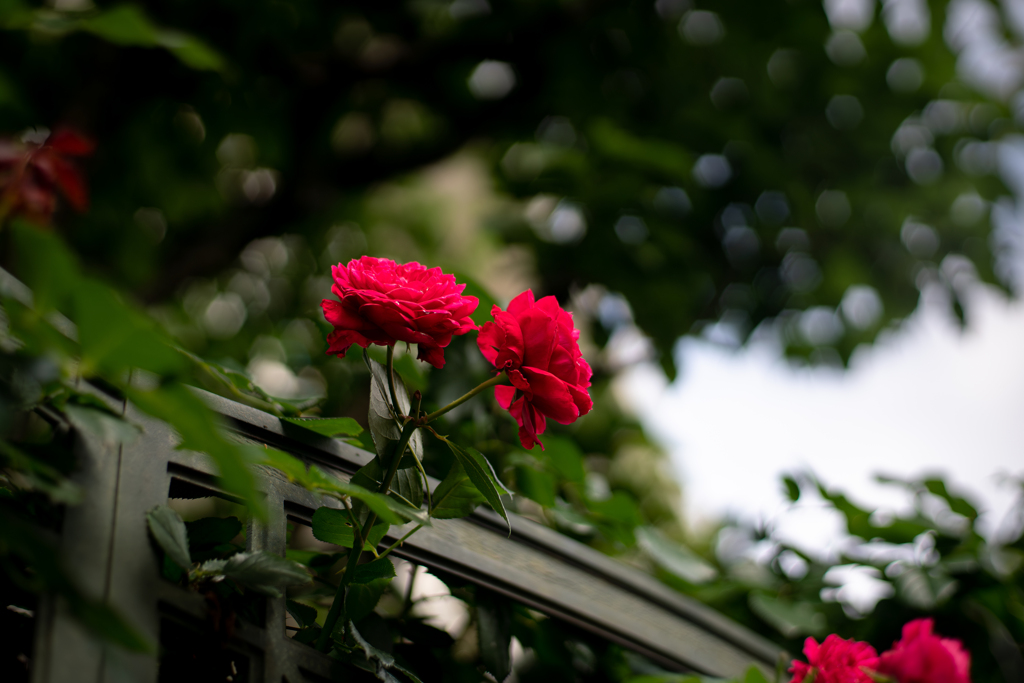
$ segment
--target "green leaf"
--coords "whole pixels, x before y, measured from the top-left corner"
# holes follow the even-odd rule
[[[287,600],[286,605],[287,612],[292,616],[301,629],[308,628],[315,625],[318,614],[317,610],[313,607],[291,600]]]
[[[158,33],[156,28],[136,5],[125,4],[103,12],[93,17],[80,21],[81,28],[115,44],[129,46],[153,47],[158,45]]]
[[[368,418],[371,433],[378,448],[378,455],[381,447],[377,440],[382,439],[392,441],[399,441],[401,434],[401,429],[394,414],[391,404],[389,385],[385,366],[370,358],[368,354],[364,354],[364,360],[371,374],[370,399]],[[406,396],[405,407],[396,386],[396,393],[399,403],[399,407],[408,410],[408,401]]]
[[[314,646],[319,637],[322,630],[319,625],[314,625],[312,626],[298,631],[291,637],[296,641],[306,645]]]
[[[889,524],[882,526],[877,525],[871,522],[872,511],[860,507],[851,502],[845,495],[828,491],[822,484],[818,483],[817,487],[820,494],[823,498],[833,504],[837,510],[845,516],[849,533],[867,540],[878,538],[890,543],[896,544],[911,543],[921,533],[931,530],[931,526],[920,522],[902,519],[895,519]]]
[[[195,568],[190,571],[190,581],[195,581],[200,578],[207,578],[215,576],[223,576],[228,560],[224,559],[211,559],[200,564],[198,568]]]
[[[237,518],[232,516],[227,518],[209,517],[185,523],[189,542],[191,548],[199,548],[218,545],[227,543],[234,539],[242,531],[242,522]]]
[[[934,495],[942,498],[948,503],[952,511],[965,517],[973,522],[978,516],[978,510],[968,501],[962,497],[954,495],[948,492],[945,482],[941,479],[934,478],[927,479],[922,482],[926,489]]]
[[[281,418],[290,423],[295,424],[321,435],[331,437],[342,436],[356,436],[362,433],[363,429],[356,420],[347,417],[329,418],[287,418]]]
[[[108,445],[131,444],[142,434],[139,428],[123,419],[108,412],[72,403],[65,404],[64,411],[72,425],[81,432],[89,433],[100,441]]]
[[[364,353],[364,360],[371,374],[370,403],[368,413],[368,421],[377,453],[385,465],[390,462],[391,452],[388,442],[398,441],[401,436],[401,428],[391,408],[390,392],[386,366],[370,358],[368,353]],[[401,414],[409,415],[412,409],[408,392],[400,375],[396,372],[394,377],[396,396]],[[409,448],[418,458],[423,458],[422,434],[417,428],[409,440]]]
[[[801,492],[799,485],[794,478],[788,476],[783,477],[783,482],[786,489],[787,498],[792,502],[796,502],[800,498]]]
[[[714,580],[718,575],[717,570],[712,566],[687,548],[670,540],[656,528],[643,526],[635,530],[638,543],[648,556],[664,569],[692,584],[702,584]]]
[[[285,588],[309,583],[311,578],[305,567],[295,562],[265,551],[248,553],[239,553],[228,559],[222,571],[225,576],[254,591],[272,597],[281,597]]]
[[[429,370],[431,366],[423,361],[419,361],[411,354],[407,353],[395,358],[394,363],[394,367],[396,374],[396,379],[400,376],[407,389],[411,388],[414,391],[426,392],[427,386],[427,381],[426,374]]]
[[[425,511],[410,506],[394,498],[369,490],[379,488],[383,473],[378,459],[374,459],[355,474],[349,483],[327,477],[318,469],[310,468],[309,475],[320,490],[332,492],[353,497],[364,503],[383,520],[395,524],[401,524],[405,521],[412,521],[429,526],[429,518]],[[410,465],[414,463],[410,458]]]
[[[641,525],[643,520],[636,503],[632,496],[623,491],[614,491],[608,499],[600,501],[592,501],[588,503],[588,509],[597,517],[633,528]]]
[[[373,659],[376,660],[386,667],[390,667],[394,665],[394,657],[389,653],[376,647],[360,633],[354,622],[349,624],[349,630],[356,642],[363,651],[367,660]]]
[[[318,469],[319,475],[309,473],[315,466],[308,466],[303,461],[278,449],[268,447],[261,450],[255,459],[256,463],[274,468],[284,473],[290,482],[299,484],[308,490],[314,491],[318,489],[321,481],[329,476]]]
[[[150,391],[142,391],[129,386],[125,388],[128,398],[141,410],[170,424],[182,438],[181,447],[207,453],[218,466],[222,485],[230,492],[242,497],[255,517],[263,520],[266,516],[263,498],[256,490],[254,477],[248,466],[247,453],[264,449],[243,449],[240,445],[227,441],[219,430],[214,413],[194,394],[181,384],[171,383]]]
[[[485,669],[492,674],[499,683],[511,674],[511,659],[510,655],[511,637],[511,607],[507,601],[485,589],[478,587],[476,592],[477,604],[477,621],[479,645],[482,659]]]
[[[440,519],[460,518],[469,515],[477,506],[486,500],[470,480],[461,464],[456,460],[445,478],[434,490],[432,496],[433,507],[430,512],[430,516]]]
[[[322,541],[349,548],[353,547],[354,541],[354,534],[351,524],[351,520],[347,511],[324,507],[320,507],[314,513],[312,520],[312,529],[314,537]],[[364,546],[364,550],[371,550],[377,547],[390,526],[387,522],[378,522],[371,530],[369,537]]]
[[[396,576],[394,566],[390,559],[386,557],[382,557],[374,560],[368,563],[358,565],[351,580],[352,583],[368,583],[375,580],[382,579],[392,579]]]
[[[351,584],[347,587],[345,597],[345,616],[352,621],[357,622],[372,612],[376,606],[391,580],[390,578],[379,578],[368,582]]]
[[[803,635],[822,636],[827,627],[827,620],[815,604],[808,602],[795,602],[773,596],[760,592],[751,592],[748,602],[751,610],[787,638],[795,638]]]
[[[585,470],[583,460],[583,455],[575,441],[565,437],[549,435],[545,439],[545,450],[541,457],[547,457],[558,474],[567,480],[579,483],[585,479]]]
[[[291,549],[286,549],[286,557],[291,560],[295,561],[308,567],[315,572],[318,576],[325,577],[329,575],[332,569],[338,562],[341,558],[345,557],[345,553],[324,553],[317,551],[311,551]]]
[[[471,448],[464,450],[449,440],[444,439],[473,484],[480,492],[495,511],[499,513],[506,522],[511,534],[511,525],[500,497],[501,493],[509,493],[499,482],[490,464],[482,454]]]
[[[184,358],[170,346],[168,339],[157,331],[153,321],[124,303],[110,287],[90,279],[82,279],[73,293],[75,314],[82,351],[81,372],[87,376],[97,372],[115,375],[123,370],[135,367],[163,376],[180,372],[185,366]]]
[[[381,619],[377,618],[375,622],[371,619],[376,615],[370,615],[370,619],[361,621],[362,633],[353,622],[349,624],[349,630],[360,649],[364,652],[366,662],[355,661],[351,663],[361,669],[372,671],[378,679],[386,683],[400,683],[399,679],[392,675],[389,670],[393,669],[402,673],[413,683],[423,683],[412,671],[398,663],[390,653],[373,644],[374,634],[379,644],[383,638],[390,638],[390,634]],[[370,632],[369,627],[376,627]],[[368,666],[371,661],[373,666]]]
[[[667,140],[650,138],[642,139],[619,127],[607,119],[600,119],[589,128],[591,142],[597,151],[613,160],[656,171],[661,175],[677,182],[689,180],[693,160],[690,152]]]
[[[17,257],[15,261],[18,275],[32,291],[34,308],[42,312],[65,309],[81,278],[76,259],[57,235],[20,220],[14,220],[11,225],[14,246]]]
[[[220,71],[225,67],[224,58],[198,38],[178,31],[159,29],[136,5],[121,5],[70,25],[69,28],[77,28],[94,34],[114,44],[126,46],[151,47],[162,47],[174,54],[181,62],[193,69]]]
[[[226,65],[223,57],[208,45],[196,37],[176,31],[162,30],[157,33],[157,41],[159,45],[167,49],[183,63],[191,68],[199,70],[223,71]]]
[[[191,565],[191,560],[189,552],[189,542],[185,525],[179,514],[168,506],[158,505],[149,511],[146,516],[150,531],[154,538],[169,558],[183,569],[188,570]]]
[[[417,508],[421,506],[424,498],[424,486],[418,469],[414,467],[401,468],[397,471],[391,487],[392,495],[397,494]]]
[[[0,454],[8,466],[22,473],[27,484],[33,489],[44,492],[54,502],[75,505],[81,502],[84,494],[79,486],[64,476],[59,470],[0,439]]]
[[[516,484],[520,492],[527,497],[545,507],[554,507],[556,498],[556,484],[554,476],[546,471],[541,471],[527,464],[521,464],[515,468]]]
[[[770,683],[770,682],[763,672],[755,666],[751,666],[747,671],[743,679],[743,683]]]
[[[928,569],[917,567],[904,570],[895,580],[896,595],[904,603],[925,612],[931,611],[947,602],[957,591],[959,585],[957,581],[937,568]]]

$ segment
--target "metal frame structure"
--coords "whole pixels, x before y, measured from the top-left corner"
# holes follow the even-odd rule
[[[482,508],[466,519],[437,520],[408,539],[394,554],[420,565],[453,574],[638,652],[667,669],[722,676],[740,676],[752,663],[770,672],[781,653],[776,646],[703,605],[677,593],[647,575],[527,519],[513,515],[511,536],[499,516]],[[166,504],[173,491],[233,499],[218,487],[212,462],[203,454],[176,449],[177,437],[168,426],[123,403],[119,406],[129,420],[143,427],[143,435],[132,443],[112,445],[79,434],[75,444],[80,467],[76,479],[87,494],[84,503],[68,511],[60,540],[61,551],[87,594],[106,600],[153,642],[159,642],[162,627],[202,625],[208,611],[204,597],[161,580],[155,553],[139,551],[149,547],[145,513],[156,505]],[[156,683],[159,669],[157,656],[128,654],[95,641],[71,618],[58,598],[43,599],[37,614],[32,681],[38,683],[138,681]],[[234,679],[270,683],[332,680],[333,659],[287,637],[285,598],[268,599],[262,628],[240,620],[226,645],[245,664]],[[211,408],[223,416],[226,429],[238,440],[272,446],[346,479],[373,456],[338,440],[322,437],[256,409],[198,390]],[[260,468],[258,484],[266,498],[269,522],[251,522],[246,539],[250,549],[284,554],[287,521],[310,526],[313,511],[326,502],[286,480],[276,469]],[[384,543],[392,543],[408,529],[394,526]]]

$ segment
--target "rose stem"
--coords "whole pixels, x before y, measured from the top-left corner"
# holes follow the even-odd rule
[[[364,552],[362,548],[356,549],[354,540],[352,550],[349,554],[348,560],[334,599],[317,642],[316,649],[326,653],[330,641],[330,637],[340,616],[344,602],[345,590],[351,581],[360,558]],[[399,463],[411,437],[418,425],[410,419],[404,426],[387,473],[379,488],[379,492],[386,496],[397,472]],[[363,527],[362,534],[362,539],[369,539],[371,530],[377,519],[377,515],[371,511]]]
[[[394,345],[387,347],[386,369],[387,373],[391,401],[395,417],[402,417],[397,397],[394,378]]]
[[[423,425],[427,424],[444,414],[464,403],[487,388],[497,385],[502,381],[505,375],[497,375],[482,383],[462,396],[436,411],[427,415],[422,418],[417,420],[418,424]]]

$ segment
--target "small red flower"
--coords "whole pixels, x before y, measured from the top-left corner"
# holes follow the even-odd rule
[[[794,662],[789,672],[794,675],[790,683],[802,683],[812,671],[816,671],[813,683],[873,683],[871,677],[864,671],[865,667],[872,669],[878,661],[876,650],[867,643],[851,640],[845,640],[832,633],[819,645],[814,638],[806,638],[803,652],[808,662]]]
[[[593,403],[587,391],[592,374],[590,366],[582,357],[578,342],[580,332],[575,329],[571,314],[563,310],[552,295],[535,302],[533,291],[528,290],[512,300],[505,312],[495,305],[492,309],[493,322],[486,323],[481,327],[477,342],[482,354],[500,371],[505,371],[513,386],[495,386],[495,398],[503,408],[508,409],[519,425],[519,437],[524,448],[531,449],[535,444],[543,446],[537,437],[545,431],[547,416],[562,424],[569,424],[592,409]]]
[[[366,256],[331,268],[334,280],[332,291],[341,301],[323,299],[322,306],[326,319],[336,328],[328,336],[328,353],[343,357],[353,343],[365,348],[372,344],[391,346],[400,341],[418,344],[418,358],[440,369],[445,365],[443,349],[448,346],[453,335],[461,335],[477,328],[469,316],[478,306],[477,297],[461,295],[466,285],[457,285],[453,275],[445,274],[437,267],[429,269],[415,262],[400,265],[391,260]]]
[[[878,673],[891,677],[901,683],[970,683],[970,656],[958,640],[939,637],[933,633],[933,619],[917,619],[904,625],[901,639],[894,644],[893,648],[880,656],[876,669]]]
[[[75,132],[65,129],[54,132],[41,144],[26,141],[0,140],[0,214],[20,214],[39,222],[48,222],[56,208],[56,194],[59,190],[75,210],[82,212],[88,208],[88,194],[83,176],[68,157],[87,156],[94,151],[94,143]]]

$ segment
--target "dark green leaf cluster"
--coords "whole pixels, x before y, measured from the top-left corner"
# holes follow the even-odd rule
[[[150,533],[169,561],[178,568],[171,568],[169,579],[186,581],[192,586],[220,582],[227,578],[238,586],[262,595],[279,598],[287,588],[310,583],[310,574],[297,562],[262,551],[247,552],[229,542],[239,534],[242,526],[237,518],[206,518],[191,523],[192,539],[185,523],[177,512],[168,506],[160,505],[146,513]],[[215,553],[202,551],[212,545]]]
[[[719,533],[718,555],[713,552],[678,563],[662,549],[652,548],[651,558],[661,579],[766,634],[770,633],[791,652],[800,652],[806,635],[820,639],[830,633],[869,642],[882,652],[899,638],[902,624],[927,615],[935,619],[937,633],[961,640],[972,656],[972,681],[998,681],[1018,670],[1022,662],[1018,643],[1024,640],[1024,628],[1018,614],[1024,602],[1024,531],[1019,522],[1024,493],[1000,531],[983,536],[976,507],[939,478],[906,481],[880,477],[880,481],[903,488],[914,501],[910,512],[884,516],[859,506],[839,491],[807,475],[788,478],[784,485],[795,505],[812,506],[819,514],[839,517],[849,535],[836,557],[825,557],[777,536],[772,530],[727,525]],[[872,577],[879,601],[873,606],[850,600],[840,589],[843,579],[837,570],[862,572]],[[710,569],[710,575],[694,571],[694,561]]]

